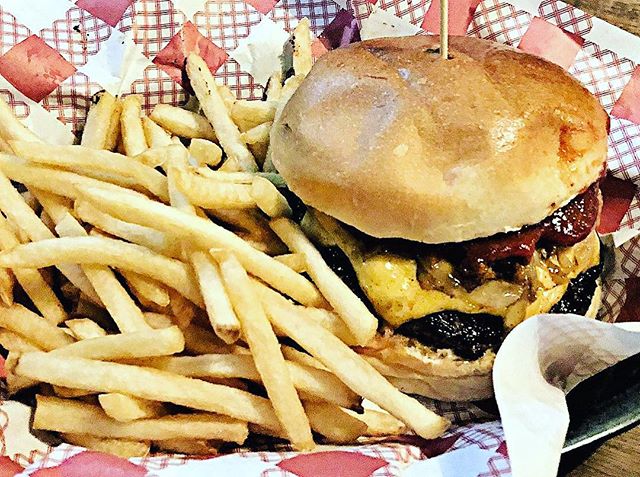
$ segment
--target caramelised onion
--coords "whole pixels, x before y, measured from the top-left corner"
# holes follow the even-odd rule
[[[521,286],[501,280],[492,280],[481,285],[473,290],[469,295],[470,300],[478,304],[488,308],[501,309],[505,308],[514,303],[519,299],[522,294],[523,290]]]

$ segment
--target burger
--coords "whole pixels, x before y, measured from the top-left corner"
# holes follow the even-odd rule
[[[598,184],[606,169],[608,117],[596,98],[557,65],[504,45],[469,37],[451,37],[448,59],[441,58],[437,35],[368,40],[329,52],[320,58],[277,118],[271,133],[272,161],[293,194],[308,206],[336,220],[344,232],[337,241],[322,244],[327,259],[381,319],[377,337],[360,351],[399,371],[395,376],[411,376],[422,383],[421,394],[438,399],[459,401],[483,399],[492,396],[491,371],[497,350],[507,333],[524,320],[539,313],[571,313],[594,317],[599,306],[600,244],[596,231],[602,201]]]

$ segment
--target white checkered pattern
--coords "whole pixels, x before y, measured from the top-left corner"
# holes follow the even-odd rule
[[[301,17],[309,17],[314,35],[319,36],[341,8],[334,0],[281,0],[264,16],[245,0],[138,0],[128,8],[114,29],[66,0],[60,0],[47,16],[35,19],[21,20],[29,9],[22,8],[17,20],[11,11],[12,0],[0,5],[0,56],[32,34],[39,36],[79,70],[39,103],[34,103],[0,77],[0,94],[26,123],[46,131],[56,142],[70,142],[70,128],[77,133],[82,129],[90,95],[106,86],[124,94],[139,93],[144,97],[144,109],[148,112],[158,103],[178,104],[188,99],[183,88],[151,61],[181,29],[186,20],[191,20],[205,37],[230,54],[262,19],[269,18],[290,33]],[[586,36],[586,40],[570,72],[597,96],[607,110],[611,109],[627,83],[636,64],[617,53],[618,49],[610,44],[601,47],[603,25],[580,10],[555,0],[484,0],[478,6],[468,27],[468,34],[517,46],[535,14],[574,35]],[[476,423],[493,417],[473,405],[458,405],[428,402],[428,406],[459,424],[474,423],[455,428],[449,435],[460,435],[452,449],[474,446],[496,452],[487,462],[487,469],[479,475],[490,477],[511,475],[508,458],[497,450],[504,444],[502,429],[498,422]],[[609,166],[615,176],[640,183],[640,126],[612,117],[610,139]],[[431,0],[377,0],[375,5],[365,0],[354,0],[345,4],[360,23],[375,10],[382,11],[408,26],[420,27]],[[616,315],[625,303],[624,277],[640,275],[640,236],[623,245],[617,252],[620,259],[620,276],[606,282],[603,312],[606,318]],[[399,475],[401,466],[425,457],[420,448],[410,445],[363,447],[360,452],[398,463],[378,470],[373,476]],[[262,96],[262,88],[245,69],[230,57],[216,75],[241,98],[254,99]],[[38,461],[38,467],[57,464],[78,450],[66,445],[52,454],[37,451],[17,457],[22,464]],[[186,464],[184,458],[173,456],[144,458],[139,462],[153,473],[170,466]],[[622,228],[640,228],[640,197],[636,197],[621,224]],[[263,462],[275,464],[294,453],[263,452],[259,454]],[[135,59],[135,67],[122,71],[114,63],[115,56],[127,65],[126,54]],[[286,476],[285,472],[275,466],[262,475]],[[129,48],[117,49],[123,33],[130,39]],[[239,453],[243,457],[256,456],[249,453]],[[45,5],[45,0],[38,0],[37,5]],[[3,424],[0,411],[0,431]]]

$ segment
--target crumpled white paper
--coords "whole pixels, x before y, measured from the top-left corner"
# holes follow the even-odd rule
[[[574,315],[555,315],[547,314],[531,318],[521,324],[510,333],[502,345],[495,363],[493,377],[496,398],[507,442],[513,477],[554,477],[557,473],[561,453],[569,423],[565,394],[582,381],[614,364],[640,352],[640,323],[608,324]]]

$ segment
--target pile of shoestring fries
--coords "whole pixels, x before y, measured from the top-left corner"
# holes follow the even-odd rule
[[[308,21],[301,21],[294,34],[293,75],[283,83],[279,74],[271,78],[263,101],[238,101],[227,87],[217,85],[204,60],[192,53],[185,67],[202,113],[161,104],[147,117],[142,114],[140,97],[131,95],[119,100],[106,92],[99,93],[90,108],[80,145],[49,145],[19,122],[5,103],[0,103],[0,274],[0,344],[9,352],[6,363],[10,394],[32,388],[37,396],[32,428],[57,432],[67,442],[124,456],[141,456],[153,450],[209,455],[225,443],[243,444],[250,433],[286,439],[298,450],[313,449],[315,442],[352,443],[368,436],[388,436],[412,431],[427,439],[442,434],[449,423],[394,387],[370,362],[350,348],[367,344],[376,334],[377,320],[330,268],[299,225],[291,219],[292,210],[278,188],[283,182],[270,164],[269,135],[271,124],[312,66]],[[361,409],[363,397],[386,412]]]

